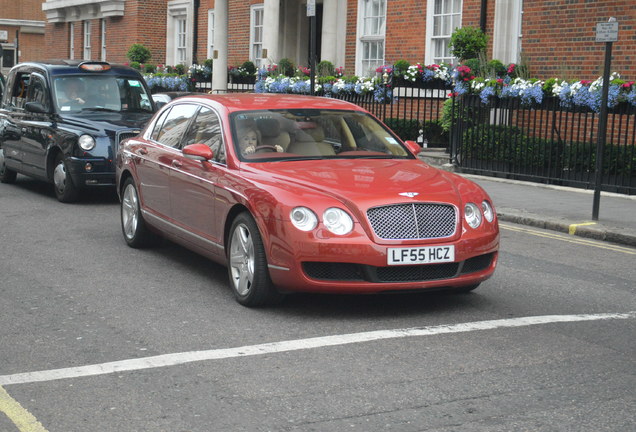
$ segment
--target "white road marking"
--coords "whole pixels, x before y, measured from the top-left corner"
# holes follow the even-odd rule
[[[373,331],[276,342],[232,348],[176,353],[90,365],[7,375],[0,376],[0,386],[50,381],[54,380],[92,376],[171,366],[194,362],[260,355],[343,345],[398,338],[425,336],[519,327],[556,323],[605,320],[632,319],[636,318],[636,310],[625,313],[535,316],[515,318],[423,327]]]

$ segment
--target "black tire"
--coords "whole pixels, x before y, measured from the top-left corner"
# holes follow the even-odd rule
[[[228,236],[227,255],[229,280],[236,299],[241,304],[248,307],[255,307],[269,305],[277,303],[283,299],[283,295],[279,293],[273,285],[269,275],[267,260],[261,236],[255,221],[249,213],[245,212],[238,215],[233,222]]]
[[[63,203],[71,203],[77,201],[79,197],[79,190],[74,184],[68,172],[63,154],[59,153],[55,159],[53,171],[53,182],[56,198]]]
[[[4,155],[4,151],[2,147],[0,147],[0,182],[9,184],[15,182],[17,176],[17,172],[10,169],[6,167],[5,159]]]
[[[456,288],[454,291],[458,293],[468,293],[474,290],[480,286],[480,283],[477,283],[477,284]]]
[[[143,248],[153,246],[158,243],[158,237],[148,229],[142,215],[139,200],[139,195],[133,178],[128,178],[124,183],[122,188],[120,214],[120,218],[123,236],[129,247],[136,248]]]

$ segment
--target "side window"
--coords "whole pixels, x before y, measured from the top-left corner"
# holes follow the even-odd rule
[[[44,81],[41,77],[36,76],[32,76],[27,97],[27,102],[36,102],[41,104],[44,108],[49,109],[49,100],[47,88]]]
[[[198,106],[189,104],[179,104],[173,106],[162,125],[156,140],[161,143],[167,146],[177,148],[179,147],[187,130],[188,125],[194,114]]]
[[[170,109],[168,109],[162,113],[155,123],[152,134],[151,135],[151,139],[155,141],[158,141],[159,135],[166,118],[168,115],[170,111]]]
[[[27,95],[29,87],[30,77],[30,73],[19,73],[15,75],[14,84],[11,95],[11,99],[10,104],[18,108],[23,108]]]
[[[216,113],[212,110],[206,107],[202,107],[197,114],[184,141],[184,145],[199,143],[208,145],[213,151],[215,161],[225,162],[225,153],[223,145],[220,122]]]

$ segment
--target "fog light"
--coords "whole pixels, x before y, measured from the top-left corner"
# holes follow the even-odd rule
[[[86,163],[85,166],[85,171],[87,172],[91,172],[93,171],[93,167],[91,163]]]

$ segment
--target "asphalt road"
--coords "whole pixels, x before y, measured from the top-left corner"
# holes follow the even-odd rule
[[[636,425],[636,250],[502,222],[502,247],[497,274],[470,295],[421,294],[372,296],[293,295],[277,308],[246,309],[232,299],[225,269],[171,243],[143,252],[126,247],[119,226],[119,205],[113,194],[104,193],[75,205],[58,204],[50,188],[20,176],[16,185],[0,185],[0,432],[250,431],[628,431]]]

